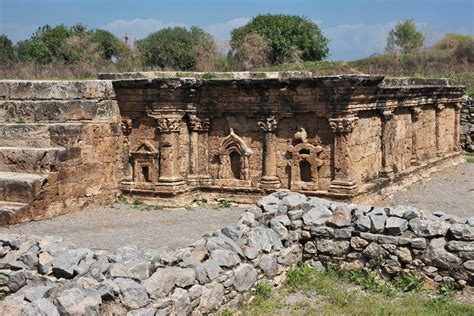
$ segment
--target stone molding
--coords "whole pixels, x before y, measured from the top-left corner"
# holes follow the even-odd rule
[[[278,126],[278,118],[277,120],[276,116],[268,116],[270,117],[260,118],[260,119],[257,124],[258,124],[261,129],[265,132],[274,132],[277,130]]]
[[[199,118],[198,116],[194,115],[189,115],[189,119],[188,123],[191,130],[191,131],[196,132],[205,132],[209,131],[210,123],[210,122],[209,118]]]
[[[181,127],[181,119],[175,118],[157,118],[156,121],[156,126],[159,131],[163,133],[179,132],[179,131]]]

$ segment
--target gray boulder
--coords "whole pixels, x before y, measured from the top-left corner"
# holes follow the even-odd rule
[[[427,264],[443,269],[458,269],[462,262],[460,258],[453,254],[445,250],[446,240],[443,238],[435,238],[437,239],[432,239],[425,253],[424,259]]]
[[[305,195],[298,193],[294,192],[290,192],[287,196],[282,199],[282,204],[288,207],[289,211],[290,210],[300,209],[305,202],[307,201],[307,197]]]
[[[228,267],[232,267],[240,263],[240,259],[238,255],[235,253],[229,250],[223,249],[217,249],[213,251],[212,250],[210,258],[216,261],[219,266]]]
[[[148,304],[150,300],[145,290],[140,284],[135,281],[131,279],[123,278],[118,278],[113,281],[119,288],[122,295],[121,300],[123,304],[127,307],[131,309],[137,309],[143,307]]]
[[[332,256],[340,257],[346,254],[349,250],[350,246],[350,242],[346,240],[335,240],[323,239],[317,241],[317,250],[322,253],[328,254]]]
[[[176,281],[176,272],[174,268],[159,268],[151,277],[143,281],[142,280],[142,284],[148,294],[149,294],[151,298],[162,298],[166,297],[174,286]]]
[[[349,226],[351,225],[351,211],[348,207],[338,206],[340,207],[336,207],[332,215],[327,222],[328,225],[333,226],[339,228]]]
[[[365,215],[360,215],[356,216],[356,222],[355,220],[356,225],[356,229],[360,231],[365,232],[370,230],[372,225],[369,217]]]
[[[55,276],[59,278],[73,278],[75,270],[82,259],[86,257],[87,253],[91,250],[80,248],[78,249],[72,249],[61,253],[54,258],[52,264],[52,271]]]
[[[322,225],[325,224],[332,214],[332,213],[329,209],[324,206],[316,204],[306,213],[303,215],[302,219],[304,224],[308,226],[318,225]]]
[[[468,224],[452,224],[449,230],[456,239],[465,240],[471,241],[472,239],[474,242],[474,226],[472,226]]]
[[[82,289],[75,287],[65,291],[56,299],[58,310],[61,315],[99,315],[99,307],[102,302],[101,297],[98,291],[90,289]]]
[[[386,225],[385,226],[388,231],[389,234],[394,235],[399,235],[408,229],[408,221],[402,218],[396,217],[388,217],[386,221]]]
[[[242,292],[247,290],[253,285],[257,278],[257,272],[253,266],[249,264],[241,264],[235,269],[234,270],[234,286],[237,291]]]
[[[32,302],[24,307],[21,314],[23,316],[58,316],[60,315],[55,305],[48,300],[44,298],[42,298]]]
[[[374,208],[373,210],[368,213],[368,215],[371,221],[371,231],[374,233],[382,233],[384,230],[387,217],[386,213],[384,209],[385,208]]]
[[[222,302],[224,298],[224,287],[221,283],[213,282],[205,285],[202,291],[202,294],[200,299],[200,303],[197,309],[203,314],[208,314],[213,311],[220,307]]]
[[[426,219],[415,218],[408,223],[412,231],[419,236],[424,237],[429,237],[444,236],[450,227],[448,223],[441,221],[437,221]]]
[[[389,257],[389,253],[381,246],[375,242],[371,242],[363,251],[362,254],[367,257],[374,259],[380,259],[387,258]]]

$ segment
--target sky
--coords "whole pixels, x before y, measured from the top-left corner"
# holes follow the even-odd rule
[[[305,16],[318,24],[325,36],[329,38],[330,60],[352,60],[384,52],[387,34],[397,22],[413,18],[418,28],[426,36],[426,45],[430,45],[445,33],[452,32],[474,36],[474,0],[252,0],[171,0],[0,0],[0,32],[6,35],[14,42],[29,38],[38,27],[46,24],[53,25],[61,24],[70,25],[77,23],[85,24],[89,28],[104,28],[122,38],[126,33],[132,39],[139,39],[160,28],[172,26],[199,26],[217,38],[219,42],[223,43],[230,38],[230,31],[245,24],[255,15],[268,13],[300,15]]]

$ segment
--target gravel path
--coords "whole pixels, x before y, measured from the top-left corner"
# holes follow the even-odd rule
[[[95,249],[112,249],[128,245],[133,245],[146,248],[157,248],[165,246],[176,247],[184,247],[199,239],[205,232],[216,230],[226,225],[236,223],[244,209],[239,207],[217,209],[210,207],[201,207],[188,210],[154,210],[146,211],[135,209],[128,205],[117,204],[112,206],[87,210],[57,217],[52,219],[18,225],[10,228],[0,227],[0,233],[7,233],[32,234],[42,236],[48,235],[61,236],[64,240],[72,242],[80,247],[85,247]]]
[[[433,174],[429,177],[422,180],[405,189],[394,194],[390,201],[391,205],[409,205],[433,211],[441,211],[463,217],[467,217],[474,216],[474,163],[462,163]]]

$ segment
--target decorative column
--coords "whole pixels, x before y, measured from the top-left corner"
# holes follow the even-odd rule
[[[158,182],[162,185],[175,185],[184,183],[180,173],[178,156],[179,158],[179,135],[181,124],[181,119],[177,117],[173,118],[156,118],[157,122],[157,128],[160,133],[160,161]]]
[[[276,153],[277,149],[276,142],[276,133],[278,122],[275,116],[269,116],[258,121],[259,127],[263,130],[264,134],[263,166],[263,170],[262,177],[260,183],[261,187],[266,188],[279,188],[281,183],[277,176],[277,158]]]
[[[199,118],[194,114],[189,116],[189,120],[190,140],[189,145],[190,143],[189,169],[188,182],[195,184],[210,181],[209,164],[208,133],[209,129],[209,118]]]
[[[435,117],[435,124],[436,144],[436,154],[438,157],[442,156],[441,148],[442,146],[441,142],[442,144],[441,136],[442,138],[441,127],[441,122],[440,122],[443,111],[445,107],[443,104],[437,104],[435,107],[435,112],[436,110]]]
[[[131,163],[130,150],[130,137],[132,130],[132,119],[124,118],[120,124],[123,136],[124,136],[122,161],[123,165],[123,177],[122,182],[133,182],[133,172]]]
[[[460,102],[455,104],[455,109],[454,107],[455,113],[454,132],[454,143],[453,150],[457,152],[462,150],[460,142],[460,132],[461,134],[460,128],[461,124],[460,123],[460,114],[462,107],[462,103]]]
[[[346,117],[342,118],[330,118],[329,121],[330,127],[334,135],[334,144],[333,149],[334,153],[334,178],[331,182],[331,185],[329,191],[348,194],[353,193],[357,188],[355,179],[351,176],[350,138],[351,132],[352,132],[358,119],[357,117]]]
[[[419,165],[420,159],[418,156],[417,148],[418,148],[417,134],[418,132],[418,122],[420,118],[420,115],[422,111],[419,107],[412,107],[414,108],[410,108],[411,113],[412,131],[412,145],[411,150],[412,154],[411,159],[411,165],[415,166]]]
[[[380,176],[390,178],[393,176],[393,159],[394,149],[395,135],[396,127],[394,126],[393,113],[391,110],[385,110],[387,109],[381,111],[381,119],[382,123],[381,130],[381,139],[382,161],[382,170]]]

